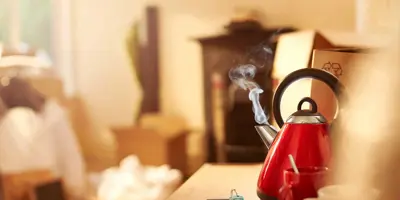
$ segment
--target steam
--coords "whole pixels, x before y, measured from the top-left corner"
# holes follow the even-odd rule
[[[270,66],[272,60],[273,50],[269,46],[269,44],[273,43],[277,40],[277,36],[285,30],[279,29],[273,34],[264,42],[254,48],[249,52],[248,57],[245,63],[238,66],[234,68],[229,71],[229,76],[230,80],[240,87],[245,90],[249,90],[249,98],[252,103],[252,107],[254,114],[255,121],[259,124],[268,124],[268,117],[265,113],[260,103],[260,94],[264,92],[254,80],[253,80],[256,74],[257,68],[262,68],[266,66]],[[267,72],[272,69],[266,69]]]
[[[249,93],[249,99],[252,101],[253,109],[255,120],[258,124],[267,124],[268,122],[268,118],[265,113],[261,106],[259,99],[260,94],[263,93],[263,90],[259,88],[253,88]]]
[[[260,94],[264,92],[263,91],[256,82],[252,81],[257,71],[255,66],[251,64],[247,64],[245,65],[241,65],[235,68],[234,68],[229,71],[229,76],[232,82],[233,82],[243,89],[246,90],[250,90],[249,94],[249,98],[251,102],[252,100],[253,109],[255,120],[258,124],[267,124],[268,122],[268,118],[263,110],[259,100],[260,98]]]
[[[252,81],[257,71],[255,66],[251,64],[248,64],[244,65],[239,65],[238,67],[234,68],[229,71],[229,76],[232,82],[233,82],[245,90],[250,90],[255,88],[259,88],[258,84],[253,81]]]

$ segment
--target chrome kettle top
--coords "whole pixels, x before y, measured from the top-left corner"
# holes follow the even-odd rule
[[[297,111],[290,116],[286,121],[286,123],[297,124],[314,124],[327,123],[327,121],[325,117],[319,113],[317,112],[318,108],[316,103],[313,99],[309,97],[305,97],[299,102],[297,107]],[[306,102],[310,104],[311,108],[312,109],[302,109],[303,104],[306,103]]]
[[[279,127],[283,126],[285,122],[282,117],[281,112],[280,106],[283,94],[288,86],[300,79],[308,78],[312,78],[323,82],[334,92],[336,97],[343,96],[345,92],[345,88],[334,75],[326,71],[314,68],[302,68],[291,73],[280,83],[274,95],[272,104],[273,114],[276,121]],[[302,99],[298,105],[298,111],[291,115],[286,121],[286,123],[326,123],[327,119],[317,112],[317,107],[315,102],[310,98],[307,97]],[[311,110],[304,110],[300,108],[304,102],[309,102],[312,106]]]
[[[297,111],[290,116],[285,122],[282,117],[281,112],[280,105],[283,94],[287,87],[291,84],[300,79],[307,78],[313,78],[322,81],[329,86],[331,90],[333,90],[336,96],[342,95],[342,98],[346,98],[345,91],[344,87],[335,76],[325,71],[319,69],[311,68],[304,68],[293,72],[286,77],[280,84],[277,89],[274,96],[272,104],[273,114],[275,119],[277,123],[280,128],[285,124],[319,124],[328,123],[324,116],[317,112],[318,110],[317,105],[314,100],[309,97],[305,97],[299,102],[297,107]],[[279,132],[280,131],[268,123],[260,125],[254,127],[260,136],[267,148],[269,149]],[[311,109],[302,109],[303,104],[307,102],[311,105]]]

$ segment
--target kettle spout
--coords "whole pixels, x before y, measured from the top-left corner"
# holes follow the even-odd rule
[[[259,125],[255,126],[255,128],[261,138],[263,142],[267,148],[268,149],[269,149],[275,138],[278,133],[278,130],[274,127],[271,125],[268,124],[264,125]]]

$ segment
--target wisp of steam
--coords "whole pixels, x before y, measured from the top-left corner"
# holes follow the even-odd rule
[[[265,124],[268,122],[268,118],[261,106],[259,99],[260,94],[264,92],[263,91],[256,82],[253,81],[256,72],[256,68],[254,65],[250,64],[245,64],[247,65],[241,65],[237,67],[230,70],[229,72],[229,76],[232,82],[233,82],[245,90],[250,90],[249,94],[249,98],[252,102],[254,115],[255,117],[255,121],[259,124]]]
[[[237,66],[229,71],[229,76],[230,80],[240,87],[245,90],[249,90],[249,98],[253,105],[254,119],[259,124],[268,124],[268,115],[266,115],[260,103],[260,94],[264,92],[257,83],[253,80],[258,68],[261,68],[266,66],[270,66],[269,63],[272,59],[273,52],[269,45],[272,43],[283,30],[278,30],[268,38],[266,42],[261,43],[260,45],[249,52],[249,57],[247,61],[243,64]],[[272,69],[266,69],[267,72]]]
[[[272,59],[273,52],[269,45],[272,41],[276,39],[277,35],[281,33],[283,30],[278,30],[268,39],[266,43],[262,43],[258,47],[254,48],[252,52],[250,52],[249,57],[247,63],[242,64],[234,68],[229,71],[229,79],[240,87],[245,90],[249,90],[249,98],[252,103],[252,108],[254,113],[255,121],[259,124],[268,124],[268,117],[265,113],[260,103],[260,94],[264,92],[254,80],[257,68],[261,68],[267,65]],[[267,71],[271,69],[265,70]]]

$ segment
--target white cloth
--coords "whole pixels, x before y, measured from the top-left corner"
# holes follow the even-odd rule
[[[41,169],[49,169],[57,176],[61,177],[69,191],[76,195],[80,195],[84,192],[86,183],[85,168],[81,152],[77,141],[73,131],[69,124],[69,120],[64,111],[55,101],[48,100],[45,105],[43,112],[39,113],[35,113],[32,109],[21,107],[10,109],[0,121],[0,171],[3,173],[16,173],[30,170]]]
[[[109,168],[102,173],[99,178],[100,182],[97,192],[97,199],[102,200],[165,200],[178,186],[182,180],[182,173],[178,170],[172,169],[167,165],[163,165],[158,167],[154,166],[143,166],[137,157],[132,155],[123,159],[118,167]]]

